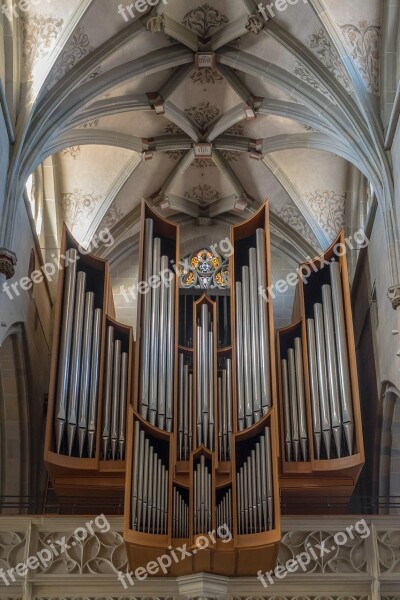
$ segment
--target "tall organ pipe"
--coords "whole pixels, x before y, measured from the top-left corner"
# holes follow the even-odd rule
[[[323,313],[323,306],[319,303],[314,304],[314,311],[316,342],[318,373],[318,378],[320,397],[321,420],[322,432],[327,458],[330,459],[331,451],[331,440],[332,436],[331,425],[331,419],[329,403],[328,381],[326,360],[325,341]]]
[[[257,229],[256,235],[257,255],[258,293],[259,329],[260,339],[261,384],[262,412],[265,417],[271,405],[271,391],[269,346],[268,337],[269,325],[268,320],[267,305],[262,294],[260,292],[260,287],[263,291],[267,288],[266,275],[266,252],[265,233],[263,229]]]
[[[121,340],[116,340],[114,344],[113,384],[112,391],[111,418],[111,428],[110,432],[111,442],[111,452],[112,460],[116,459],[118,440],[118,426],[120,402],[121,367]]]
[[[291,454],[292,441],[290,409],[289,389],[288,368],[288,363],[286,359],[282,359],[281,364],[282,381],[284,412],[285,443],[286,451],[286,460],[291,462]]]
[[[175,274],[169,285],[167,297],[168,295],[167,340],[167,351],[166,374],[167,379],[166,386],[166,427],[168,432],[172,432],[173,420],[173,395],[174,373],[175,340]]]
[[[321,456],[321,422],[320,399],[318,380],[318,372],[316,352],[315,325],[313,319],[307,319],[308,356],[309,360],[310,386],[312,408],[314,441],[316,458],[319,460]]]
[[[330,266],[334,318],[337,349],[337,353],[339,377],[340,393],[342,412],[343,428],[350,456],[353,452],[354,424],[349,365],[344,307],[343,302],[343,293],[339,263],[335,260]]]
[[[111,404],[112,400],[112,376],[113,360],[114,338],[114,327],[108,325],[107,332],[106,355],[105,382],[104,387],[103,413],[102,424],[103,454],[103,459],[107,461],[109,447],[110,437]]]
[[[143,308],[142,321],[142,326],[141,330],[142,334],[141,365],[140,403],[142,415],[146,420],[148,416],[150,359],[151,311],[151,293],[143,294],[143,299],[142,304]],[[153,266],[153,219],[146,219],[145,224],[144,254],[143,267],[143,281],[148,282],[152,274]]]
[[[252,426],[253,422],[253,398],[252,375],[252,360],[250,343],[251,339],[250,303],[250,289],[249,271],[248,267],[242,267],[242,289],[243,311],[243,344],[244,366],[245,407],[246,428]]]
[[[326,352],[328,372],[329,391],[331,414],[333,434],[336,448],[337,456],[341,458],[342,423],[340,405],[336,350],[336,346],[333,319],[333,312],[331,286],[325,284],[322,288],[322,292],[324,319],[325,334],[326,340]]]
[[[96,309],[94,313],[93,338],[91,362],[91,375],[89,399],[88,430],[88,454],[89,458],[93,458],[95,440],[97,427],[97,413],[98,399],[99,377],[99,365],[101,338],[102,314],[102,309]]]
[[[303,362],[302,343],[300,338],[295,338],[295,356],[296,372],[297,392],[298,406],[299,426],[300,442],[304,461],[307,461],[308,451],[308,442],[307,421],[305,401],[304,376],[303,373]]]
[[[85,301],[86,279],[86,273],[79,272],[77,278],[75,309],[71,361],[70,384],[68,399],[68,453],[71,457],[74,443],[78,420],[79,387],[80,383],[82,355],[83,328]]]
[[[158,377],[158,404],[157,408],[158,418],[158,427],[163,430],[165,429],[166,415],[166,396],[167,380],[169,375],[167,371],[167,342],[168,326],[167,322],[168,300],[168,289],[166,281],[162,281],[160,288],[160,313],[159,342],[159,354]],[[161,273],[164,274],[168,271],[169,265],[169,261],[167,256],[162,256],[161,261]]]
[[[63,438],[67,416],[68,389],[71,355],[71,344],[73,328],[73,321],[75,301],[76,277],[78,253],[73,249],[69,249],[66,254],[69,259],[65,274],[64,294],[62,314],[62,322],[60,346],[58,370],[55,416],[56,434],[56,447],[57,453],[61,453],[61,446]]]
[[[118,442],[119,450],[119,456],[120,460],[124,460],[125,452],[125,444],[126,420],[127,398],[128,377],[129,361],[128,362],[129,356],[127,352],[122,353],[121,366],[121,375],[120,398],[119,428]]]
[[[245,429],[245,414],[244,399],[245,395],[244,386],[244,351],[243,328],[243,313],[242,290],[242,284],[239,282],[236,283],[236,353],[237,375],[237,387],[238,409],[238,418],[239,432]]]
[[[209,337],[208,333],[209,329],[209,314],[208,307],[205,303],[202,307],[201,317],[202,321],[202,371],[201,375],[202,379],[202,401],[203,423],[203,439],[206,446],[208,446],[209,420],[210,401],[209,394],[209,378],[211,375],[209,371],[208,355],[209,351]]]
[[[249,251],[249,270],[250,310],[251,339],[250,339],[252,363],[253,402],[253,413],[255,422],[259,421],[261,417],[261,384],[260,361],[259,325],[259,320],[258,303],[259,295],[257,287],[257,250],[252,247]]]
[[[83,339],[82,362],[82,372],[80,384],[79,401],[78,433],[79,449],[79,456],[82,457],[87,434],[88,422],[89,397],[90,387],[92,348],[93,318],[94,295],[91,291],[86,294],[85,309]]]
[[[299,460],[300,442],[299,420],[298,413],[297,390],[295,358],[294,349],[289,349],[288,352],[289,380],[290,399],[291,411],[292,436],[294,456],[294,460],[297,462]]]
[[[157,409],[158,377],[159,349],[160,301],[160,287],[154,286],[151,291],[151,324],[150,355],[150,373],[149,396],[150,422],[154,427],[156,425]],[[153,275],[159,275],[161,264],[161,241],[158,237],[153,240]]]

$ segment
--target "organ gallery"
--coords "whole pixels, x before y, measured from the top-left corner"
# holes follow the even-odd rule
[[[341,250],[344,240],[342,234],[323,255],[307,265],[299,265],[292,324],[274,333],[273,300],[265,292],[272,289],[269,208],[267,203],[248,220],[231,228],[228,257],[203,249],[182,261],[179,227],[143,203],[139,260],[139,285],[146,293],[139,294],[136,341],[130,328],[117,323],[109,283],[109,264],[90,255],[77,258],[79,247],[69,232],[64,229],[63,250],[73,259],[60,279],[57,306],[57,322],[48,413],[45,460],[57,492],[73,496],[77,485],[84,494],[125,491],[125,541],[130,566],[133,570],[184,542],[194,549],[198,538],[213,532],[216,536],[210,548],[170,567],[167,575],[176,576],[205,571],[219,575],[246,575],[275,566],[281,538],[281,499],[295,513],[298,498],[312,491],[314,497],[330,494],[340,497],[343,507],[349,501],[365,460],[346,259]],[[226,526],[233,535],[229,543],[217,537]]]

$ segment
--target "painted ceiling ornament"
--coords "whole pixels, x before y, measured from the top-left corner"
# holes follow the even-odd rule
[[[217,106],[213,105],[208,101],[204,101],[196,105],[185,109],[185,112],[189,118],[197,124],[200,129],[204,130],[213,122],[218,118],[220,114],[220,110]]]
[[[80,156],[81,152],[81,148],[78,144],[78,146],[75,146],[63,149],[62,154],[65,157],[69,157],[75,160]]]
[[[90,193],[86,193],[76,187],[72,192],[62,193],[62,203],[64,214],[64,218],[70,229],[72,230],[80,225],[84,225],[85,220],[89,218],[95,210],[102,199],[102,195],[95,195],[94,192]]]
[[[329,38],[327,32],[323,29],[319,29],[312,34],[308,39],[307,44],[324,66],[331,71],[336,78],[350,95],[352,92],[352,86],[343,64],[341,57]]]
[[[25,73],[29,78],[36,63],[41,59],[45,57],[49,54],[54,42],[59,37],[65,20],[57,18],[55,15],[48,15],[32,14],[23,20],[23,53]]]
[[[200,6],[200,5],[189,11],[184,17],[182,23],[184,25],[193,32],[203,39],[207,38],[216,32],[229,22],[228,17],[215,8],[206,3]]]
[[[317,190],[314,192],[306,193],[305,196],[311,209],[314,213],[321,227],[330,240],[333,241],[343,226],[345,214],[345,204],[346,194],[341,194],[328,190]]]
[[[296,231],[312,246],[316,249],[320,250],[320,246],[314,234],[303,216],[296,206],[290,205],[277,210],[277,216]]]
[[[81,124],[80,123],[79,128],[86,129],[92,129],[97,128],[100,122],[100,120],[99,118]]]
[[[184,194],[185,198],[198,203],[200,207],[204,208],[208,206],[212,203],[221,199],[221,194],[216,190],[207,184],[201,185],[202,184],[193,187]]]
[[[380,34],[381,30],[380,26],[370,24],[365,20],[361,20],[358,25],[350,24],[346,24],[340,27],[344,38],[351,50],[351,56],[358,67],[369,91],[375,95],[379,95],[380,87]]]
[[[92,51],[92,50],[88,36],[85,32],[83,26],[78,26],[68,41],[64,49],[56,63],[54,69],[54,83],[63,77],[84,57]]]
[[[299,61],[295,61],[293,69],[293,73],[300,79],[317,91],[329,99],[331,103],[337,105],[336,100],[307,67],[300,62]],[[291,101],[302,104],[302,101],[295,96],[291,96]]]

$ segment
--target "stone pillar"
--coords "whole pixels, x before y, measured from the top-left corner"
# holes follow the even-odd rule
[[[201,573],[177,578],[177,582],[180,595],[188,600],[228,600],[228,592],[229,578],[210,574]]]

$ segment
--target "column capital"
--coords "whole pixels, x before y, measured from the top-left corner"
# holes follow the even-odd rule
[[[6,279],[10,279],[14,276],[15,272],[15,268],[17,263],[17,257],[15,253],[5,248],[0,248],[0,274],[5,275]]]
[[[205,573],[196,574],[177,578],[177,582],[179,590],[179,594],[189,600],[225,600],[228,596],[228,592],[229,578]]]

